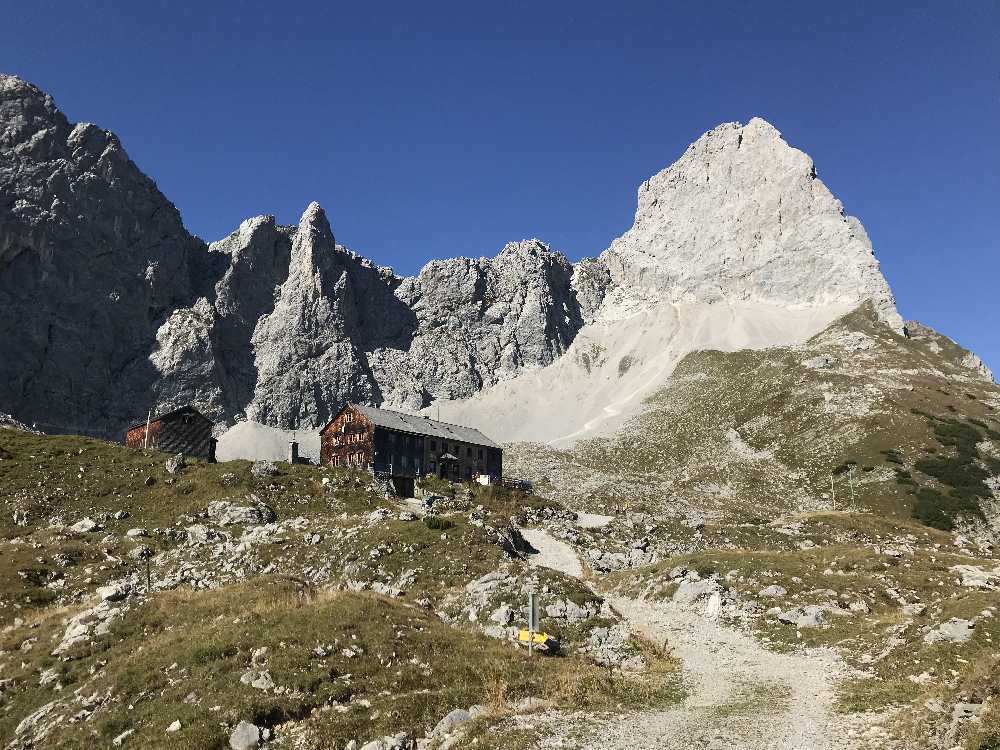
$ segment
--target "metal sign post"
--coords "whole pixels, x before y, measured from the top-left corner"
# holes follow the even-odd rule
[[[528,592],[528,609],[527,613],[529,637],[528,642],[529,657],[533,652],[534,640],[535,631],[539,629],[539,597],[537,593],[533,592]]]

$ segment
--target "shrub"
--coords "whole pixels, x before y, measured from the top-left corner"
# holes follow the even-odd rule
[[[446,530],[453,527],[454,523],[448,519],[437,516],[425,516],[423,519],[424,524],[431,530]]]
[[[923,487],[917,490],[915,501],[911,513],[912,517],[931,527],[944,531],[951,531],[954,527],[953,521],[941,510],[941,506],[946,502],[944,496],[935,490]]]

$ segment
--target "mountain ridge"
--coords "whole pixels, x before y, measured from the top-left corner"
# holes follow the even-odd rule
[[[734,309],[724,326],[742,326],[739,309],[762,306],[776,322],[787,308],[809,324],[770,336],[734,336],[756,347],[816,332],[848,308],[872,299],[879,317],[898,332],[903,324],[863,229],[819,181],[809,157],[785,143],[776,129],[761,119],[720,125],[694,142],[676,162],[641,184],[634,226],[598,256],[574,263],[539,239],[508,243],[493,258],[431,260],[415,276],[403,277],[338,244],[320,205],[310,203],[296,228],[280,226],[270,215],[249,218],[228,236],[207,245],[184,228],[176,209],[126,155],[117,137],[90,124],[71,125],[47,94],[14,76],[0,76],[0,189],[10,197],[0,215],[0,326],[9,355],[0,370],[0,405],[44,429],[112,436],[138,414],[191,402],[222,423],[249,419],[284,428],[321,425],[345,399],[415,410],[459,404],[562,361],[582,332],[611,321],[709,310],[700,327],[720,325],[719,310]]]

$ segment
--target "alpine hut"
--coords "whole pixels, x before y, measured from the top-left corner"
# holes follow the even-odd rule
[[[149,448],[169,453],[182,453],[187,456],[204,459],[211,462],[215,461],[216,440],[212,436],[214,423],[190,405],[162,414],[153,416],[128,428],[125,440],[125,446],[133,448]]]
[[[413,492],[414,478],[429,473],[452,481],[475,480],[488,483],[500,483],[502,476],[502,448],[475,428],[437,421],[427,417],[347,403],[321,431],[321,463],[325,465],[358,467],[390,479],[397,493],[408,496]]]

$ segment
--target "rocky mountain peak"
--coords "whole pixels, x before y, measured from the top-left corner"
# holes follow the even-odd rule
[[[310,203],[300,218],[292,250],[290,273],[312,274],[318,264],[330,261],[322,256],[336,252],[336,242],[326,213],[316,201]]]
[[[68,123],[65,117],[60,113],[51,97],[39,89],[16,76],[0,74],[0,148],[13,149],[28,143],[39,134],[49,129],[68,130]]]
[[[786,144],[778,130],[759,117],[746,124],[726,123],[709,131],[691,145],[675,163],[640,185],[634,225],[601,256],[619,290],[644,298],[680,302],[759,302],[795,307],[834,304],[858,304],[871,298],[882,319],[899,331],[903,325],[864,228],[856,218],[844,214],[843,207],[818,178],[814,164],[806,154]]]
[[[669,337],[687,325],[670,305],[696,302],[735,347],[766,341],[796,337],[834,309],[850,309],[870,299],[883,322],[902,327],[864,229],[820,183],[810,157],[788,145],[773,126],[761,119],[720,125],[696,140],[675,163],[641,184],[634,225],[597,258],[573,263],[538,238],[507,243],[496,256],[431,261],[414,277],[402,278],[338,244],[324,209],[315,201],[306,208],[297,226],[279,226],[273,216],[255,216],[207,247],[184,229],[178,211],[128,157],[116,136],[90,123],[71,124],[44,92],[14,76],[0,76],[0,192],[8,198],[0,206],[0,356],[0,406],[46,429],[116,435],[125,423],[154,409],[193,403],[215,418],[229,421],[245,417],[285,428],[321,424],[346,400],[418,409],[438,400],[461,400],[562,360],[586,326],[605,327],[569,359],[606,369],[613,383],[627,373],[652,384],[657,360],[643,361],[640,350],[677,352],[704,342],[696,336],[682,345]],[[771,306],[766,327],[740,318],[741,303]],[[636,308],[649,319],[645,328],[627,320]],[[786,310],[804,311],[790,327]]]

